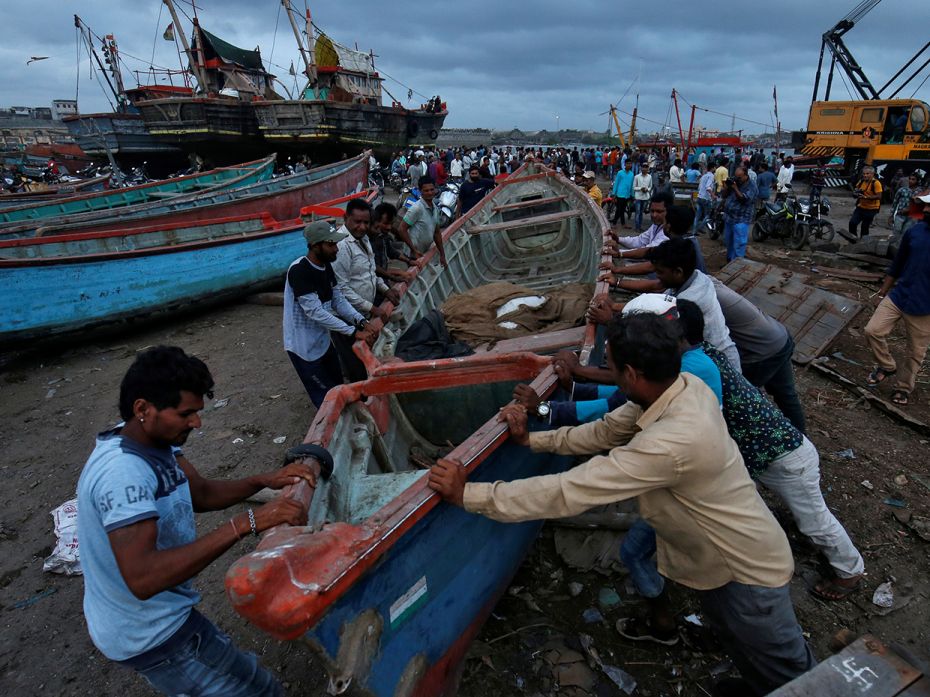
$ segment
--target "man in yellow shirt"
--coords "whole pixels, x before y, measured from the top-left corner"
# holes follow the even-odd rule
[[[466,483],[467,472],[460,463],[442,460],[430,471],[429,484],[449,502],[498,521],[511,522],[572,516],[595,506],[637,497],[642,518],[657,530],[657,569],[664,576],[697,591],[705,617],[745,678],[742,695],[764,695],[812,668],[816,663],[797,623],[788,588],[794,567],[786,536],[758,494],[724,420],[713,392],[699,379],[681,372],[680,323],[652,314],[635,314],[612,321],[608,328],[608,363],[618,385],[630,401],[599,420],[576,427],[528,433],[525,407],[511,404],[502,410],[501,419],[506,421],[513,441],[537,451],[592,457],[564,473],[508,482]]]
[[[729,177],[728,160],[727,158],[722,158],[719,165],[714,173],[714,177],[716,185],[716,191],[718,195],[722,195],[724,184]]]
[[[603,195],[596,183],[594,171],[587,171],[583,173],[582,184],[587,191],[588,195],[592,198],[599,207],[602,205]]]
[[[883,188],[881,182],[876,179],[874,168],[870,166],[865,166],[862,171],[862,177],[854,192],[857,202],[848,225],[851,240],[858,237],[857,228],[861,222],[861,238],[868,237],[871,223],[879,211],[880,207]]]

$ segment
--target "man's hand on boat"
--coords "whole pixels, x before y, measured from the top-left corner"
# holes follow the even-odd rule
[[[459,506],[463,506],[463,493],[467,478],[467,474],[460,461],[449,459],[439,459],[431,469],[428,475],[428,485],[439,494],[446,502]]]
[[[400,294],[395,288],[390,288],[385,294],[386,300],[396,306],[399,302],[400,298]]]
[[[529,434],[527,428],[527,424],[528,416],[526,407],[521,404],[508,404],[501,409],[498,416],[498,420],[507,424],[511,437],[515,443],[525,446],[529,444]]]
[[[558,360],[554,360],[553,365],[553,369],[559,381],[561,388],[570,393],[574,384],[574,380],[571,369],[562,361]]]
[[[289,485],[293,485],[305,480],[311,488],[315,488],[320,472],[319,464],[315,462],[311,464],[307,462],[293,462],[279,469],[260,475],[264,487],[277,490]]]
[[[519,404],[523,405],[528,412],[535,413],[542,400],[532,387],[522,383],[515,386],[512,395],[512,399]]]
[[[363,341],[371,347],[374,343],[377,335],[373,328],[369,328],[367,324],[364,329],[360,329],[355,332],[353,339],[356,341]]]
[[[293,526],[306,526],[308,515],[307,508],[300,501],[284,496],[278,496],[273,500],[254,510],[256,532],[259,533],[282,524]]]
[[[594,297],[586,313],[587,320],[598,324],[605,325],[609,323],[614,315],[613,303],[602,295]]]

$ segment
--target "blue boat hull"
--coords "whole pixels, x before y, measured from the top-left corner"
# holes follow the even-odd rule
[[[325,659],[336,662],[345,625],[373,609],[383,622],[380,638],[364,688],[377,697],[394,697],[400,685],[412,679],[417,686],[411,694],[440,694],[456,679],[455,669],[470,642],[513,577],[541,528],[542,522],[503,524],[465,511],[443,502],[432,510],[338,601],[304,638],[323,651]],[[547,454],[536,454],[509,441],[500,447],[470,476],[470,481],[510,480],[562,471],[570,465],[571,458]]]
[[[46,337],[173,310],[200,301],[217,301],[251,291],[283,277],[289,263],[307,251],[301,228],[297,227],[238,238],[164,248],[139,253],[87,259],[73,257],[48,263],[25,262],[7,266],[0,262],[0,285],[5,291],[0,297],[0,344]]]

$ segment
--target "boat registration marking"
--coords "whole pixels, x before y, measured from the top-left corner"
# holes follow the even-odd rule
[[[409,589],[391,605],[389,613],[390,624],[392,629],[404,621],[417,609],[425,602],[428,595],[428,589],[427,580],[424,575]]]

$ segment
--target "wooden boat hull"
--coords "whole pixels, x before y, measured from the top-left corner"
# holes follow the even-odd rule
[[[74,196],[79,194],[100,191],[104,190],[109,179],[109,174],[80,181],[63,183],[50,186],[39,185],[32,190],[13,193],[0,193],[0,210],[18,206],[49,201]]]
[[[174,97],[140,101],[135,103],[150,134],[159,142],[182,147],[201,144],[234,144],[241,145],[250,140],[257,141],[259,134],[257,121],[249,103],[233,99],[196,97]]]
[[[96,157],[106,157],[108,151],[115,156],[147,156],[159,154],[177,154],[182,151],[178,146],[163,142],[150,134],[140,114],[122,113],[97,113],[65,117],[63,120],[76,144],[87,154]]]
[[[123,207],[137,203],[145,203],[164,195],[195,191],[204,191],[231,183],[241,184],[270,178],[275,158],[271,156],[262,160],[246,163],[237,167],[226,167],[166,180],[147,183],[142,185],[72,197],[32,206],[20,206],[0,212],[0,223],[13,223]]]
[[[368,179],[368,157],[364,154],[353,159],[319,167],[303,172],[263,181],[249,185],[193,196],[176,198],[153,205],[119,211],[119,216],[60,225],[50,224],[37,228],[39,236],[116,232],[128,226],[144,225],[148,227],[204,222],[219,218],[266,214],[280,221],[297,218],[302,208],[308,205],[331,200],[366,188]],[[3,244],[0,240],[0,256]]]
[[[467,468],[470,481],[509,480],[561,471],[571,464],[569,458],[531,452],[510,442],[505,426],[497,421],[497,408],[508,402],[514,381],[529,382],[539,395],[548,396],[557,382],[548,358],[520,351],[513,353],[485,353],[463,358],[403,363],[389,360],[389,352],[366,356],[369,379],[329,391],[304,441],[328,446],[335,459],[334,475],[312,491],[301,483],[283,493],[309,503],[309,528],[282,528],[268,532],[256,551],[233,563],[226,577],[227,594],[236,611],[273,636],[283,640],[301,639],[322,655],[330,676],[330,693],[339,694],[351,685],[365,695],[437,697],[455,690],[460,665],[469,645],[514,574],[538,532],[540,523],[501,524],[443,503],[427,486],[425,472],[408,464],[411,449],[442,442],[451,415],[470,434],[447,455]],[[454,239],[468,220],[445,232],[449,269],[432,271],[433,249],[416,275],[424,285],[403,287],[400,307],[415,315],[441,302],[444,294],[476,285],[463,282],[466,269],[483,280],[498,271],[476,269],[467,241]],[[593,280],[608,224],[597,206],[575,196],[554,173],[529,167],[518,172],[519,186],[536,180],[561,191],[581,213],[589,228],[581,235],[568,234],[581,244],[574,253],[592,257],[573,269],[581,275],[572,280]],[[568,231],[546,229],[533,236],[545,247],[558,250]],[[581,360],[597,360],[594,325],[585,327]],[[407,409],[414,396],[434,405],[432,410]],[[453,257],[461,253],[461,270],[453,268]],[[486,224],[479,213],[472,213],[476,225]],[[520,195],[539,196],[532,186]],[[540,281],[550,286],[558,275]],[[601,282],[595,292],[607,292]]]
[[[256,116],[258,129],[265,141],[272,147],[297,149],[326,144],[339,144],[372,147],[405,147],[435,143],[448,112],[430,113],[421,110],[411,111],[397,108],[363,104],[352,104],[315,100],[282,100],[278,101],[259,101],[252,104]]]
[[[275,160],[274,155],[235,167],[221,168],[164,181],[58,200],[33,206],[24,206],[0,211],[0,232],[0,240],[35,235],[38,228],[45,226],[86,222],[122,215],[131,216],[160,207],[169,199],[174,203],[188,201],[225,189],[238,187],[268,180],[271,176]]]

